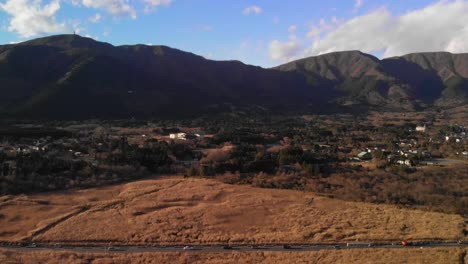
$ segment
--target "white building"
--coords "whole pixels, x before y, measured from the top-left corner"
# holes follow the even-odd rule
[[[401,165],[411,166],[413,165],[411,161],[412,160],[398,160],[397,163]]]
[[[196,137],[201,138],[205,137],[205,132],[203,131],[196,131],[193,133]]]
[[[426,126],[425,125],[423,126],[417,126],[416,129],[417,132],[424,132],[422,133],[426,132]]]
[[[174,134],[170,134],[170,138],[173,139],[187,140],[186,139],[187,134],[185,133],[176,133]]]
[[[373,158],[372,154],[366,151],[360,153],[356,156],[361,160],[371,160]]]

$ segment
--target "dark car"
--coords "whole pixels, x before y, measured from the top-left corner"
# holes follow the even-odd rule
[[[222,247],[224,248],[222,249],[229,250],[233,249],[232,246],[226,245]]]
[[[283,247],[282,245],[283,249],[291,249],[291,246],[289,245],[283,245]]]

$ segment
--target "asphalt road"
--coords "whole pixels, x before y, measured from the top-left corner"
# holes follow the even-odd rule
[[[49,245],[42,244],[22,246],[12,246],[4,245],[0,246],[1,249],[13,250],[22,252],[51,250],[56,251],[70,251],[84,253],[103,253],[107,252],[118,253],[137,253],[160,252],[212,252],[210,253],[237,251],[246,252],[295,252],[308,251],[331,250],[359,249],[372,248],[396,249],[401,248],[436,248],[459,247],[468,247],[468,243],[459,244],[455,242],[430,242],[414,243],[408,246],[403,246],[399,243],[387,244],[380,243],[376,244],[372,243],[360,243],[320,244],[284,245],[235,245],[228,247],[221,245],[209,245],[173,246],[120,246],[114,245],[109,247],[103,246],[76,246],[63,244]]]
[[[468,161],[464,160],[445,159],[434,159],[430,161],[437,163],[437,164],[441,165],[445,165],[460,164],[468,164]]]

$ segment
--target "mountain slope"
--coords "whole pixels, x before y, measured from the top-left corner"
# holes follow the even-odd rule
[[[434,106],[450,107],[468,103],[468,54],[432,53],[421,53],[380,60],[370,55],[357,51],[337,52],[295,61],[270,69],[246,65],[237,61],[211,61],[197,55],[164,46],[148,46],[144,45],[116,46],[75,35],[58,35],[0,47],[0,116],[14,118],[18,117],[60,119],[154,117],[184,117],[235,110],[262,111],[282,113],[289,111],[299,112],[310,111],[318,112],[382,110],[414,110]]]
[[[210,111],[225,104],[241,106],[259,106],[271,109],[284,110],[314,102],[314,97],[303,77],[293,73],[283,73],[247,65],[234,61],[214,62],[193,54],[163,46],[146,46],[142,45],[114,47],[112,45],[73,35],[60,35],[31,41],[15,45],[0,46],[0,80],[3,84],[0,88],[0,110],[5,114],[43,118],[117,118],[161,116],[185,116]]]
[[[418,65],[421,73],[416,75],[412,78],[418,81],[412,85],[420,87],[426,87],[423,92],[441,97],[437,101],[438,104],[445,105],[458,104],[464,102],[468,96],[468,54],[453,54],[446,52],[434,52],[430,53],[423,53],[411,54],[401,57],[400,60],[404,60],[408,64]],[[444,88],[441,90],[432,91],[438,86]]]
[[[345,105],[365,105],[382,109],[416,109],[429,106],[434,104],[444,106],[452,106],[466,103],[468,95],[468,54],[452,54],[444,52],[411,54],[401,57],[397,57],[380,60],[370,55],[355,51],[337,52],[303,59],[284,64],[274,68],[279,71],[296,72],[305,76],[311,85],[327,86],[329,90],[341,92],[334,101]]]
[[[274,68],[281,71],[294,72],[304,74],[311,85],[320,86],[327,86],[328,90],[335,91],[335,101],[340,104],[347,105],[366,105],[393,108],[400,108],[415,109],[415,103],[411,101],[406,85],[398,82],[396,78],[389,74],[383,69],[381,61],[370,55],[362,53],[358,51],[348,51],[344,52],[336,52],[291,62]]]

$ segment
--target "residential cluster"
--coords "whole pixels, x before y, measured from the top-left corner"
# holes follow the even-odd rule
[[[0,132],[0,192],[5,193],[26,192],[38,190],[48,190],[98,185],[161,174],[170,174],[190,176],[214,176],[228,173],[241,175],[245,179],[252,179],[262,173],[266,175],[299,174],[305,177],[326,177],[335,173],[358,171],[364,168],[403,173],[408,173],[425,166],[441,166],[468,160],[468,143],[467,128],[462,126],[435,126],[431,124],[412,124],[376,126],[352,116],[340,116],[330,120],[317,116],[312,118],[296,117],[240,119],[228,123],[223,120],[199,120],[188,125],[182,121],[145,123],[111,122],[97,122],[79,125],[66,123],[54,126],[50,125],[33,129],[14,126]]]

